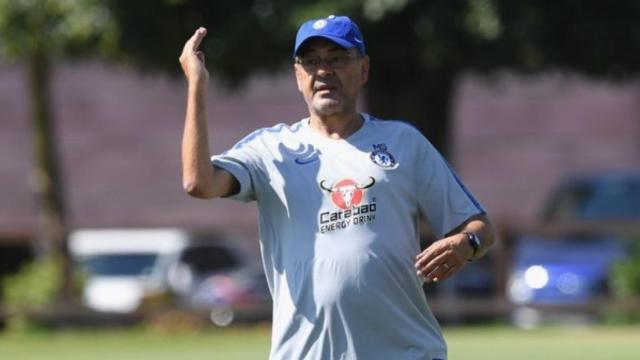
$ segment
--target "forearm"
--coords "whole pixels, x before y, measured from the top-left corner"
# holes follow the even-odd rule
[[[185,120],[182,144],[182,158],[183,186],[186,192],[196,197],[202,197],[207,198],[215,196],[212,186],[214,169],[210,161],[210,157],[206,116],[206,107],[207,81],[189,81]]]

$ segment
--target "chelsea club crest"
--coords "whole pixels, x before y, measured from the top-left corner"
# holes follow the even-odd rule
[[[391,169],[395,168],[397,164],[395,159],[393,155],[387,150],[387,146],[383,143],[381,144],[373,144],[374,151],[370,153],[370,158],[372,162],[381,167],[387,169]]]

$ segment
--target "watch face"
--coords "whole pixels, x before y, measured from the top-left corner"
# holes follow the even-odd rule
[[[473,233],[472,234],[472,239],[476,244],[479,248],[480,246],[480,239],[478,235]]]
[[[468,238],[468,239],[472,246],[474,251],[474,255],[479,250],[480,246],[480,240],[477,234],[469,232],[466,234]]]

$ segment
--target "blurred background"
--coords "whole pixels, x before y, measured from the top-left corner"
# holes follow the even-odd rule
[[[529,329],[550,324],[576,325],[637,324],[640,318],[640,29],[639,1],[456,0],[452,1],[371,0],[325,1],[261,0],[246,1],[0,0],[0,307],[0,322],[5,333],[33,327],[50,329],[149,325],[160,327],[216,328],[249,323],[269,323],[271,304],[259,257],[256,207],[227,200],[206,201],[191,199],[182,191],[179,154],[187,90],[177,60],[185,42],[199,25],[209,30],[202,46],[211,76],[208,98],[211,153],[221,153],[254,129],[282,122],[290,124],[308,115],[294,82],[291,57],[295,32],[305,19],[347,14],[360,25],[371,61],[370,79],[359,102],[360,109],[380,117],[406,120],[423,132],[446,157],[489,212],[501,239],[488,257],[470,264],[451,281],[424,287],[431,306],[444,325],[497,324]],[[424,225],[423,246],[434,240]]]

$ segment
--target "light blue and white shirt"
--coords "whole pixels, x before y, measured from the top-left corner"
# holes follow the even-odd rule
[[[212,157],[213,164],[230,172],[240,182],[240,192],[231,197],[243,201],[256,200],[259,208],[260,245],[263,263],[274,304],[272,339],[270,358],[274,360],[305,359],[428,359],[446,359],[446,346],[438,324],[428,306],[422,287],[422,281],[415,273],[414,260],[420,250],[418,220],[420,212],[427,218],[436,236],[440,238],[474,215],[485,212],[462,184],[443,158],[421,133],[407,124],[396,121],[382,121],[363,113],[364,125],[347,139],[335,140],[322,136],[309,126],[309,119],[304,119],[290,126],[282,124],[255,131],[222,155]]]

